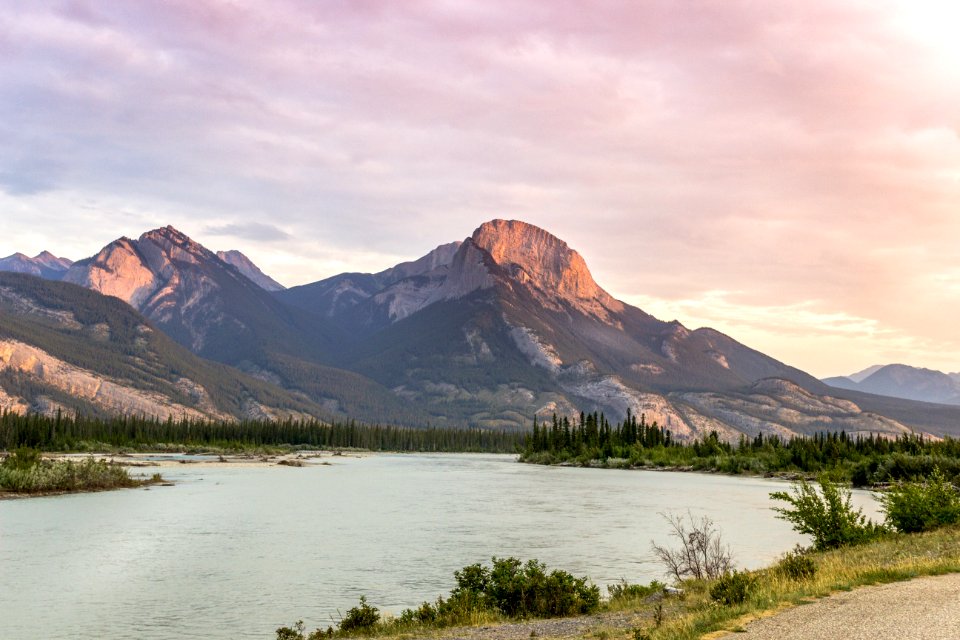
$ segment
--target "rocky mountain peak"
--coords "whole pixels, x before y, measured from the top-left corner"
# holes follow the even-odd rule
[[[471,242],[477,247],[486,251],[497,264],[507,269],[514,278],[543,294],[564,299],[582,311],[606,318],[606,310],[621,311],[623,306],[603,290],[594,280],[583,258],[565,242],[541,228],[521,221],[496,219],[481,225],[471,236]]]
[[[215,253],[220,260],[235,267],[239,272],[262,288],[268,291],[280,291],[286,288],[282,285],[264,273],[244,254],[238,250],[228,250]]]
[[[67,269],[72,263],[72,261],[66,258],[58,257],[46,250],[44,250],[32,259],[35,261],[53,268],[60,268]]]
[[[141,235],[138,241],[138,246],[143,250],[148,242],[160,248],[168,259],[177,260],[193,263],[205,260],[216,260],[216,256],[209,250],[172,226],[168,226],[148,231]]]

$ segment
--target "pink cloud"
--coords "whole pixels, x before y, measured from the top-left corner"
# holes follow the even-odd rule
[[[947,341],[960,305],[952,289],[935,278],[956,264],[960,191],[960,59],[901,23],[907,3],[710,1],[600,2],[291,1],[266,3],[186,0],[165,3],[71,2],[61,5],[25,4],[0,18],[0,143],[17,150],[21,168],[58,164],[49,191],[63,194],[60,203],[125,201],[144,218],[182,211],[223,224],[255,222],[266,217],[312,242],[288,245],[303,261],[275,261],[289,272],[275,274],[290,284],[331,274],[294,268],[318,252],[404,257],[469,233],[481,221],[498,216],[521,217],[552,230],[583,251],[601,282],[616,294],[696,301],[707,291],[737,291],[746,315],[751,307],[786,309],[812,300],[819,314],[848,314],[918,339]],[[7,252],[33,233],[15,225],[4,229]],[[0,163],[9,194],[30,177]],[[25,208],[50,206],[55,200],[20,200]],[[91,251],[109,239],[98,234],[88,240]]]

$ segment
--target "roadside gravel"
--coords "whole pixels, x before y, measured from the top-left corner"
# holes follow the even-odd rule
[[[770,617],[759,619],[744,625],[745,631],[723,636],[740,640],[944,640],[960,638],[960,573],[941,576],[919,578],[909,581],[859,588],[853,591],[835,594],[810,604],[796,607]]]
[[[586,637],[601,631],[611,631],[632,629],[649,621],[650,613],[611,613],[555,619],[534,620],[526,622],[497,624],[488,626],[453,628],[441,632],[432,638],[444,640],[522,640],[556,638],[562,639]]]

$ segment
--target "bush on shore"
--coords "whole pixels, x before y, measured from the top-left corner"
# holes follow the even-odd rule
[[[960,491],[949,482],[938,466],[926,480],[918,482],[899,482],[878,498],[886,514],[886,523],[900,532],[909,533],[927,531],[943,526],[960,522]]]
[[[45,461],[41,460],[39,451],[23,448],[17,450],[0,465],[0,490],[21,493],[92,491],[139,486],[144,482],[130,477],[126,468],[101,460],[87,459],[81,462],[59,461]],[[157,476],[148,482],[158,481]]]
[[[854,509],[851,502],[851,492],[831,481],[824,475],[818,480],[819,490],[811,483],[802,480],[794,484],[790,492],[774,492],[769,495],[772,499],[786,502],[792,507],[773,507],[779,518],[790,522],[798,533],[812,535],[815,550],[827,550],[874,540],[887,531],[884,527],[867,519],[860,509]]]
[[[600,590],[585,577],[576,577],[563,570],[548,571],[544,564],[536,560],[522,561],[516,558],[494,558],[490,567],[477,563],[454,572],[456,585],[447,598],[440,597],[433,603],[425,602],[416,608],[404,610],[397,618],[382,620],[376,607],[371,607],[363,596],[358,606],[350,608],[337,629],[317,630],[305,636],[302,623],[277,629],[277,640],[313,640],[330,636],[366,635],[377,633],[398,632],[424,626],[439,628],[507,618],[514,619],[556,617],[592,613],[600,607]]]

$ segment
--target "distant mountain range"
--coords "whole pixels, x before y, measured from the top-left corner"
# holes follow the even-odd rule
[[[25,273],[53,280],[59,280],[72,264],[72,261],[65,258],[59,258],[47,251],[44,251],[32,258],[20,253],[16,253],[0,260],[0,271]]]
[[[711,329],[689,330],[678,322],[664,322],[614,298],[594,281],[582,257],[564,242],[544,230],[519,221],[492,220],[463,240],[444,244],[420,258],[377,273],[348,273],[285,290],[241,254],[212,252],[170,226],[146,232],[137,239],[119,238],[94,255],[47,276],[122,299],[154,326],[200,357],[220,362],[320,408],[325,415],[423,426],[468,425],[493,428],[527,428],[534,417],[596,410],[618,419],[629,409],[671,429],[677,437],[688,438],[713,430],[728,438],[760,433],[788,435],[830,430],[893,435],[918,430],[938,434],[960,431],[960,409],[880,397],[852,389],[837,389]]]
[[[946,373],[939,371],[900,364],[877,365],[851,375],[827,378],[822,381],[831,386],[844,389],[861,391],[878,395],[944,404],[960,405],[960,373]]]

